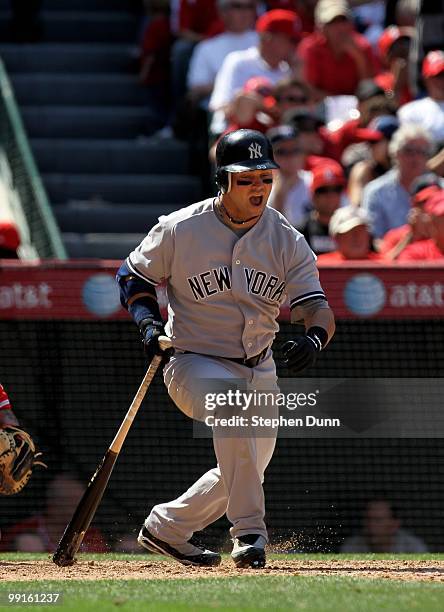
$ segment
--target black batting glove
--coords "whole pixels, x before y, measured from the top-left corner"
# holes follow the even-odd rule
[[[160,321],[156,321],[152,319],[143,319],[140,323],[139,327],[142,338],[142,342],[144,347],[144,351],[148,359],[152,360],[154,356],[159,355],[165,356],[165,352],[159,347],[158,339],[160,336],[165,335],[164,324]]]
[[[283,354],[285,359],[284,362],[290,373],[294,374],[302,372],[315,365],[318,355],[328,339],[328,334],[323,328],[317,327],[312,327],[307,332],[307,334],[295,340],[287,341],[282,347]]]

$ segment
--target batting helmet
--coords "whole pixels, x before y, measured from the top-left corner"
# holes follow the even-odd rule
[[[251,170],[257,170],[278,169],[279,167],[274,160],[272,146],[269,140],[260,132],[248,129],[240,129],[227,134],[220,139],[216,149],[216,183],[222,193],[227,193],[230,189],[230,183],[229,174],[244,172]]]

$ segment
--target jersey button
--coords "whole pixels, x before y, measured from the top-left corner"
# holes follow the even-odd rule
[[[254,324],[254,320],[249,320],[248,323],[249,325],[253,325]]]
[[[252,343],[250,342],[246,345],[250,348],[252,347]]]
[[[240,260],[236,260],[235,262],[237,266],[238,265],[241,263]]]

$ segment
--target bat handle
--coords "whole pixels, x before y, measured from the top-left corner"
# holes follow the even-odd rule
[[[167,351],[171,349],[173,349],[172,344],[172,339],[166,336],[159,336],[158,341],[158,343],[160,347],[163,351]]]

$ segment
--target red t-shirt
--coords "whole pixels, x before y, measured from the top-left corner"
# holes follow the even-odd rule
[[[324,35],[320,32],[315,32],[303,39],[298,48],[298,52],[305,63],[305,77],[311,85],[324,91],[329,95],[354,95],[360,79],[357,67],[352,57],[347,53],[339,57],[335,56]],[[370,43],[363,36],[353,31],[351,35],[357,46],[364,52],[367,59],[370,74],[374,73],[374,58]]]
[[[375,81],[377,85],[383,89],[386,93],[393,91],[394,83],[394,74],[388,71],[379,74],[375,76],[373,80]],[[412,101],[413,97],[410,89],[407,84],[402,90],[399,103],[400,106]]]
[[[358,130],[363,128],[361,127],[359,119],[354,119],[346,122],[339,128],[333,131],[324,133],[324,137],[327,141],[327,148],[329,156],[339,161],[345,149],[350,145],[364,141],[358,134]]]
[[[398,262],[415,261],[444,260],[444,253],[439,250],[433,239],[426,239],[424,240],[419,240],[411,244],[404,249],[397,259]]]
[[[205,36],[213,36],[221,32],[220,27],[220,20],[217,9],[217,4],[216,0],[181,0],[179,12],[179,31],[185,30],[189,30]]]
[[[55,550],[57,543],[50,541],[42,515],[36,515],[18,523],[11,527],[2,531],[2,538],[0,542],[0,551],[14,551],[14,541],[19,535],[30,534],[38,536],[42,541],[46,551],[51,552]],[[90,527],[86,533],[79,552],[100,553],[109,552],[104,538],[99,529],[95,527]]]
[[[317,258],[318,263],[339,264],[351,261],[355,262],[360,261],[364,262],[367,261],[381,261],[381,257],[378,253],[370,252],[366,258],[350,260],[345,258],[338,250],[333,252],[318,255]]]
[[[403,225],[392,229],[387,232],[384,236],[381,243],[379,251],[382,256],[384,257],[404,238],[411,232],[411,227],[408,223]]]

